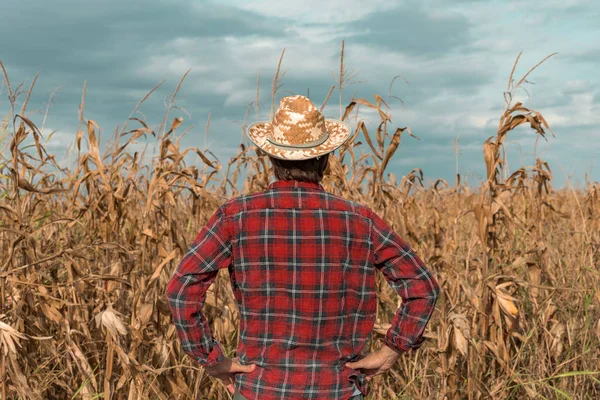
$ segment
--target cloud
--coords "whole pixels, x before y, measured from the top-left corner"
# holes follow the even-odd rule
[[[409,4],[390,10],[382,10],[370,14],[361,20],[359,27],[361,34],[356,36],[353,42],[364,44],[375,45],[380,52],[380,57],[385,57],[386,51],[391,51],[418,56],[425,56],[438,58],[470,42],[469,31],[471,24],[469,20],[461,14],[432,12],[425,7],[421,8],[417,4]]]
[[[594,48],[589,50],[579,51],[573,52],[569,59],[574,62],[589,63],[597,65],[600,60],[600,49]]]
[[[160,52],[169,44],[181,45],[192,42],[197,38],[217,46],[227,35],[242,38],[249,35],[273,36],[280,37],[285,36],[284,30],[271,23],[256,19],[253,13],[226,6],[215,5],[201,9],[189,1],[178,0],[167,3],[156,0],[121,2],[109,0],[100,3],[60,0],[52,3],[29,0],[7,2],[3,7],[4,15],[27,15],[27,30],[23,31],[5,16],[0,26],[0,55],[13,82],[30,81],[37,70],[41,72],[37,91],[62,86],[60,98],[68,97],[72,105],[77,105],[84,81],[87,81],[89,92],[101,97],[102,102],[89,98],[89,110],[96,110],[115,119],[115,112],[131,102],[129,96],[123,97],[124,93],[149,91],[160,80],[176,75],[178,80],[188,67],[202,71],[202,63],[186,64],[191,59],[183,56],[160,57]],[[213,52],[213,70],[218,68],[219,58]],[[199,48],[198,58],[202,57],[203,48]],[[154,73],[140,73],[154,68]],[[152,65],[159,60],[160,66]]]
[[[371,0],[367,2],[359,0],[331,0],[327,1],[317,0],[304,0],[300,2],[285,2],[278,0],[243,0],[233,1],[229,0],[228,3],[233,4],[242,9],[254,12],[268,18],[281,18],[289,20],[292,23],[305,23],[332,24],[350,23],[362,19],[367,15],[373,12],[394,7],[394,3],[387,0]]]

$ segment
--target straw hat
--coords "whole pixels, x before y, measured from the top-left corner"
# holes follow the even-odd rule
[[[246,133],[251,141],[262,150],[275,158],[287,160],[304,160],[320,156],[333,151],[342,145],[350,137],[351,129],[347,123],[332,119],[325,119],[323,115],[309,99],[301,95],[296,95],[282,98],[272,121],[260,121],[249,126]]]

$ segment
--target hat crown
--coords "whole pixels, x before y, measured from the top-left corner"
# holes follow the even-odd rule
[[[300,95],[295,95],[282,98],[272,121],[272,141],[282,145],[293,146],[320,142],[328,136],[324,116],[310,100],[304,96]]]

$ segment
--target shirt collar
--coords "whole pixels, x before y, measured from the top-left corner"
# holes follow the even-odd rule
[[[269,189],[280,188],[289,188],[291,187],[296,188],[300,188],[315,189],[324,191],[324,187],[320,183],[312,182],[306,182],[294,180],[278,180],[273,182],[269,185]]]

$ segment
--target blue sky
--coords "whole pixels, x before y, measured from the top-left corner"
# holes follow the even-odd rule
[[[286,48],[282,69],[287,70],[279,96],[310,91],[310,98],[320,106],[334,80],[331,73],[338,73],[341,41],[346,40],[346,65],[357,72],[356,83],[345,88],[344,105],[355,95],[372,100],[375,93],[386,97],[393,76],[402,75],[409,83],[396,79],[391,94],[400,97],[406,105],[390,98],[392,126],[409,126],[421,140],[405,136],[388,169],[399,177],[418,167],[430,181],[441,177],[453,183],[457,162],[452,143],[459,136],[459,171],[469,184],[477,185],[485,172],[481,144],[495,133],[503,105],[503,92],[516,55],[524,51],[515,75],[519,77],[548,54],[558,52],[530,76],[531,84],[517,96],[529,107],[543,113],[556,135],[538,143],[534,154],[535,135],[527,128],[509,133],[507,149],[510,170],[534,163],[535,155],[547,160],[554,175],[554,186],[563,186],[567,177],[575,185],[584,185],[586,172],[592,180],[599,180],[600,118],[600,3],[592,0],[506,1],[419,1],[347,0],[286,2],[276,1],[107,0],[96,2],[76,0],[4,0],[0,17],[0,55],[14,87],[20,82],[28,86],[37,71],[41,72],[29,108],[32,119],[40,126],[50,93],[56,90],[43,133],[56,132],[47,146],[53,153],[68,160],[67,147],[74,141],[83,81],[87,81],[86,118],[94,119],[103,129],[101,137],[104,144],[117,126],[123,124],[138,101],[160,81],[166,81],[140,109],[153,128],[161,122],[167,98],[187,69],[191,69],[175,104],[185,110],[170,113],[185,118],[181,129],[192,128],[181,141],[182,147],[205,145],[204,127],[209,113],[212,121],[206,145],[224,164],[237,153],[243,119],[249,103],[254,100],[258,72],[262,104],[258,117],[252,110],[248,122],[268,118],[271,82],[281,51]],[[326,117],[340,117],[337,92],[325,110]],[[4,117],[9,110],[6,87],[0,83],[0,111]],[[365,109],[358,114],[374,132],[377,115]],[[144,148],[142,140],[135,147]]]

